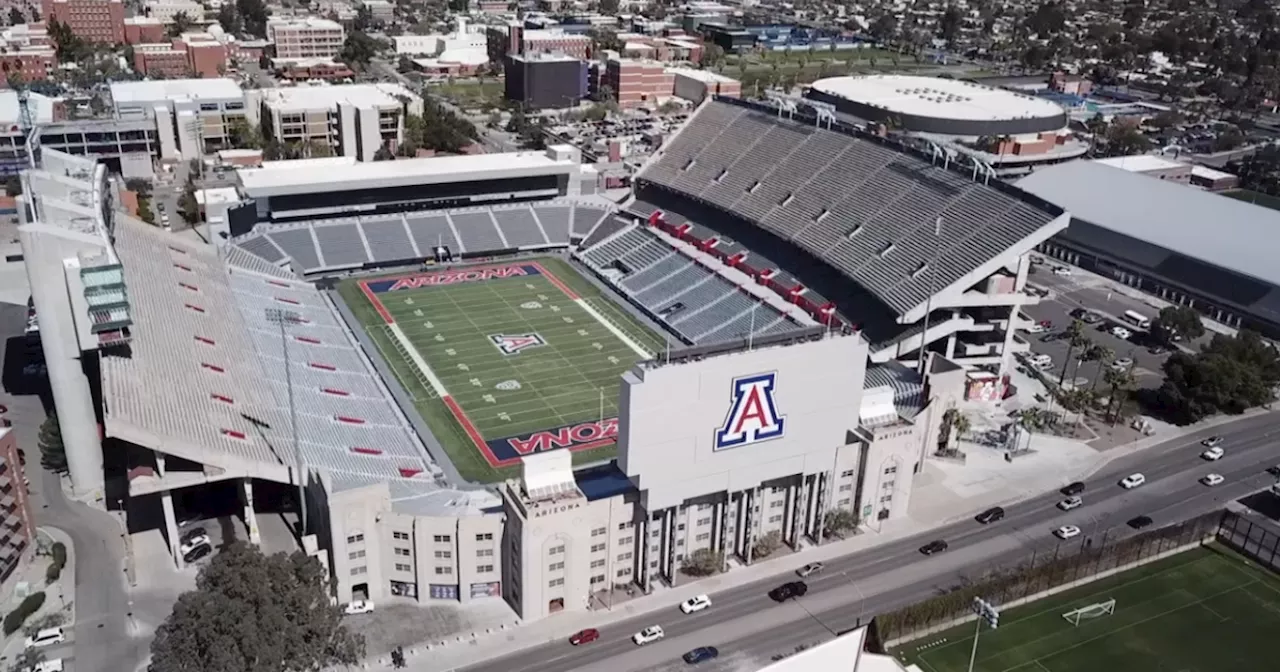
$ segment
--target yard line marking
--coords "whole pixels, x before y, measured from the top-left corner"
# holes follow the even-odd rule
[[[584,299],[576,299],[576,303],[616,337],[644,359],[649,359],[653,357],[653,353],[648,352],[646,349],[617,327],[612,322],[606,318]]]
[[[1046,672],[1052,672],[1039,660],[1041,659],[1036,659],[1034,662],[1036,665]]]
[[[401,343],[412,362],[426,378],[441,398],[449,395],[443,383],[434,373],[401,328],[398,322],[392,321],[387,325],[392,334]]]

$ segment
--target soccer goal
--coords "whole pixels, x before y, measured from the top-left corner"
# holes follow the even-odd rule
[[[1089,605],[1072,610],[1063,614],[1063,618],[1077,627],[1083,621],[1113,614],[1115,609],[1116,603],[1115,599],[1109,600]]]

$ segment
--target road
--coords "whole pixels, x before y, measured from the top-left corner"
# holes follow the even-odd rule
[[[1266,487],[1273,481],[1262,469],[1280,461],[1280,430],[1273,416],[1263,415],[1170,441],[1112,462],[1102,473],[1086,480],[1085,505],[1066,514],[1055,507],[1063,497],[1055,491],[1009,507],[1005,520],[985,527],[968,520],[828,562],[825,572],[809,579],[809,592],[805,598],[778,606],[765,593],[788,577],[782,576],[712,595],[713,607],[693,616],[682,616],[673,603],[668,611],[628,619],[602,628],[600,641],[576,649],[561,640],[463,670],[467,672],[504,672],[515,668],[527,672],[627,672],[683,669],[679,655],[697,646],[716,645],[723,654],[715,663],[700,666],[701,671],[746,672],[766,665],[772,655],[793,652],[796,646],[827,640],[877,613],[917,602],[984,570],[1026,556],[1033,549],[1050,550],[1060,542],[1050,533],[1062,524],[1076,524],[1084,530],[1084,536],[1116,538],[1134,533],[1123,523],[1136,515],[1150,515],[1157,525],[1171,523],[1223,506],[1225,502]],[[1215,433],[1224,437],[1227,456],[1214,464],[1199,459],[1199,439]],[[657,624],[664,627],[666,639],[642,648],[634,646],[628,638],[642,627]],[[948,540],[950,551],[927,559],[918,554],[917,548],[936,537]],[[1129,492],[1118,488],[1117,480],[1138,469],[1147,476],[1147,485]],[[1226,476],[1226,483],[1214,489],[1201,485],[1197,479],[1212,471]]]

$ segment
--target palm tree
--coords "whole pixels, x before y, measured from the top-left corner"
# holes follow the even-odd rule
[[[1065,337],[1069,340],[1069,346],[1058,383],[1059,387],[1063,386],[1068,365],[1071,360],[1074,350],[1085,345],[1088,340],[1084,333],[1085,324],[1079,320],[1073,320],[1064,333]]]
[[[1114,425],[1118,415],[1123,406],[1124,395],[1128,394],[1137,384],[1131,368],[1118,369],[1108,368],[1104,374],[1104,378],[1109,388],[1109,397],[1104,416],[1109,423]]]
[[[1094,344],[1086,353],[1084,359],[1088,361],[1098,362],[1099,368],[1106,367],[1110,365],[1114,360],[1115,354],[1113,350],[1105,346]],[[1095,391],[1100,377],[1095,375],[1093,379],[1089,390],[1091,393]]]

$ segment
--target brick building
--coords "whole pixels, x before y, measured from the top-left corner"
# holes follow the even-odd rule
[[[486,38],[490,61],[501,64],[507,55],[559,54],[586,61],[590,56],[592,42],[590,37],[558,30],[542,29],[526,29],[522,24],[512,23],[503,28],[490,28]]]
[[[660,99],[673,95],[674,75],[667,72],[663,64],[655,61],[616,59],[608,60],[600,87],[608,87],[619,106],[623,108],[635,107],[647,103],[655,103]]]
[[[163,42],[166,35],[165,25],[158,19],[153,17],[129,17],[124,20],[124,29],[125,43],[130,45],[145,44],[154,44]]]
[[[17,568],[25,561],[34,557],[34,519],[27,488],[24,470],[15,432],[11,428],[0,426],[0,583],[8,582],[14,575]]]
[[[170,43],[139,44],[134,46],[134,68],[141,74],[152,77],[175,77],[216,78],[223,75],[227,66],[228,52],[227,47],[207,33],[185,33]]]
[[[23,81],[29,82],[47,79],[50,70],[56,68],[57,64],[56,52],[52,47],[42,46],[38,47],[29,47],[15,50],[7,49],[0,49],[0,85],[8,85],[10,76],[15,73],[20,75]]]
[[[57,21],[70,27],[72,33],[87,42],[101,44],[121,44],[125,42],[124,27],[124,7],[121,0],[42,0],[42,18],[46,21]]]

